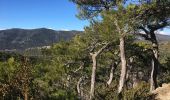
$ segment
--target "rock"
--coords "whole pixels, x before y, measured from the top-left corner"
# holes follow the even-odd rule
[[[158,87],[157,89],[152,92],[152,94],[155,94],[156,96],[156,98],[154,99],[159,100],[170,100],[170,84],[163,84],[162,87]]]

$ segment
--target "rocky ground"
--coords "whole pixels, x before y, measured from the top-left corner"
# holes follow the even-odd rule
[[[170,83],[168,84],[163,84],[162,87],[160,87],[153,91],[152,93],[156,95],[156,100],[170,100]]]

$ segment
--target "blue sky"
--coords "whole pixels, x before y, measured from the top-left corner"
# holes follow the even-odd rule
[[[70,0],[0,0],[0,30],[4,29],[15,28],[33,29],[36,28],[51,28],[57,30],[83,30],[83,27],[88,25],[89,24],[88,21],[79,20],[75,15],[77,14],[77,12],[76,5],[75,5],[71,2],[68,1]],[[163,31],[160,32],[163,34],[169,34],[170,36],[170,29],[166,29]]]
[[[88,21],[84,21],[80,20],[75,16],[77,12],[76,6],[71,2],[68,1],[70,0],[0,0],[0,29],[19,28],[29,28],[27,29],[35,28],[39,28],[43,27],[50,28],[58,30],[83,30],[84,25],[88,25]]]

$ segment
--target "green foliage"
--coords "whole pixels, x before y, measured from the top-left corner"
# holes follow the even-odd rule
[[[1,71],[0,75],[2,84],[3,82],[7,82],[11,80],[14,76],[14,72],[16,71],[19,66],[19,63],[16,63],[14,58],[12,57],[7,60],[9,61],[4,62],[0,62],[0,73]]]
[[[117,88],[118,80],[113,80],[112,84],[109,86],[108,86],[105,84],[99,84],[99,86],[97,86],[95,96],[96,94],[96,100],[109,100],[113,99],[114,100],[118,100]]]
[[[137,7],[138,5],[132,3],[125,6],[122,2],[123,0],[119,2],[116,0],[95,0],[70,0],[78,4],[80,11],[81,17],[88,18],[94,16],[98,13],[102,14],[101,15],[101,20],[93,19],[88,27],[85,27],[85,31],[81,34],[77,35],[72,39],[68,41],[61,41],[58,43],[52,45],[51,48],[46,49],[42,49],[43,56],[39,58],[29,57],[30,61],[25,61],[23,56],[14,56],[9,54],[3,53],[0,54],[1,57],[0,62],[0,99],[24,99],[24,95],[27,94],[29,99],[30,98],[37,100],[68,100],[89,99],[89,94],[91,78],[92,66],[92,60],[90,54],[95,52],[99,50],[104,44],[109,43],[108,47],[104,49],[104,51],[97,56],[97,66],[95,82],[95,100],[118,100],[117,88],[118,86],[120,74],[120,67],[119,40],[120,36],[125,37],[125,41],[127,68],[127,72],[128,72],[125,84],[127,86],[123,88],[122,97],[123,100],[147,100],[151,99],[149,93],[149,86],[148,84],[149,80],[149,76],[151,69],[151,60],[150,58],[152,54],[151,50],[152,48],[151,44],[145,41],[138,41],[133,35],[128,33],[133,33],[138,25],[145,24],[145,20],[141,18],[143,22],[139,19],[138,21],[136,15],[143,15],[147,8],[152,10],[149,14],[155,12],[157,6],[155,2],[149,6],[145,1],[141,6]],[[170,82],[170,59],[168,58],[169,54],[168,51],[169,45],[161,45],[160,53],[161,57],[160,67],[159,84],[166,82]],[[110,77],[109,76],[113,63],[117,63],[114,67],[113,78],[111,85],[106,84]],[[153,15],[148,19],[148,15],[144,16],[153,26],[154,21],[158,22],[159,17],[156,13],[157,18]],[[136,80],[141,82],[135,87],[133,87],[136,81]],[[96,12],[89,12],[93,9],[99,10]],[[79,87],[81,92],[79,95],[77,89]],[[97,4],[100,8],[95,8]],[[107,7],[111,8],[109,11]],[[103,9],[104,4],[105,5],[104,10]],[[113,10],[112,7],[116,7]],[[132,57],[133,61],[130,61]]]
[[[137,87],[127,90],[124,91],[123,96],[123,100],[149,100],[149,95],[150,97],[149,90],[149,84],[145,82],[141,82]]]
[[[12,57],[13,58],[9,58],[7,62],[1,62],[0,71],[1,71],[0,78],[1,76],[0,85],[0,95],[1,99],[5,98],[6,99],[11,99],[22,98],[27,94],[29,98],[37,98],[38,91],[37,90],[36,84],[32,81],[33,79],[31,65],[27,64],[29,63],[24,61],[22,62],[18,62]],[[28,94],[29,92],[29,96]]]

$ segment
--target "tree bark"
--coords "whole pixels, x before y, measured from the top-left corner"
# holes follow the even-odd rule
[[[120,49],[121,63],[121,73],[119,82],[118,93],[119,94],[122,92],[126,78],[126,62],[125,49],[125,43],[124,36],[121,36],[120,39]]]
[[[165,27],[163,26],[167,24],[166,23],[161,25],[156,26],[156,28],[150,27],[150,29],[148,30],[143,27],[142,28],[145,32],[146,34],[143,35],[144,38],[152,43],[152,54],[153,52],[151,59],[152,60],[151,63],[151,69],[152,67],[150,78],[150,92],[151,92],[157,88],[158,87],[157,82],[157,76],[159,64],[158,58],[158,54],[159,50],[158,49],[159,47],[158,42],[156,38],[155,31],[159,29]]]
[[[151,67],[152,67],[150,79],[150,92],[151,92],[157,88],[158,87],[157,82],[157,76],[159,64],[158,55],[159,50],[158,49],[159,47],[158,42],[156,38],[155,31],[162,28],[166,26],[167,23],[166,22],[161,25],[157,24],[159,25],[155,26],[157,28],[150,27],[149,30],[148,30],[143,27],[141,27],[144,32],[147,33],[143,35],[144,38],[152,43],[152,53],[153,53],[151,61]]]
[[[152,59],[152,64],[151,62],[152,66],[152,69],[150,79],[150,92],[151,92],[156,89],[158,85],[157,84],[157,80],[158,66],[159,66],[158,63],[159,65],[158,61],[159,63],[158,58],[158,44],[155,33],[153,32],[155,31],[151,31],[150,33],[152,45],[152,50],[153,54]]]
[[[133,64],[133,57],[130,57],[129,60],[129,64],[127,64],[126,78],[125,85],[126,83],[126,88],[129,89],[127,88],[131,88],[131,84],[129,83],[128,82],[131,77],[130,77],[132,66],[133,68],[132,62]]]
[[[24,100],[28,100],[28,88],[29,87],[25,86],[24,93]]]
[[[90,96],[90,100],[92,100],[94,97],[94,91],[95,83],[96,71],[97,63],[96,58],[102,51],[103,53],[103,51],[109,44],[110,43],[106,43],[103,47],[96,52],[92,53],[89,54],[92,56],[92,60],[93,64],[92,69],[91,82]]]
[[[83,93],[82,92],[81,83],[83,80],[84,76],[82,76],[77,83],[77,90],[79,98],[82,99]]]
[[[110,72],[109,79],[107,82],[107,84],[109,87],[113,79],[113,74],[117,66],[117,63],[115,61],[111,66]]]
[[[157,82],[157,76],[159,63],[158,62],[158,45],[157,41],[153,43],[152,42],[153,51],[152,49],[153,54],[152,61],[152,69],[151,73],[150,86],[150,92],[151,92],[157,88],[158,87]]]
[[[111,66],[111,67],[109,79],[107,82],[107,84],[109,87],[112,81],[113,77],[113,75],[114,65]]]
[[[90,100],[92,100],[94,97],[94,92],[95,78],[96,71],[97,63],[96,58],[96,54],[92,54],[93,67],[92,68],[91,82],[90,96]]]

